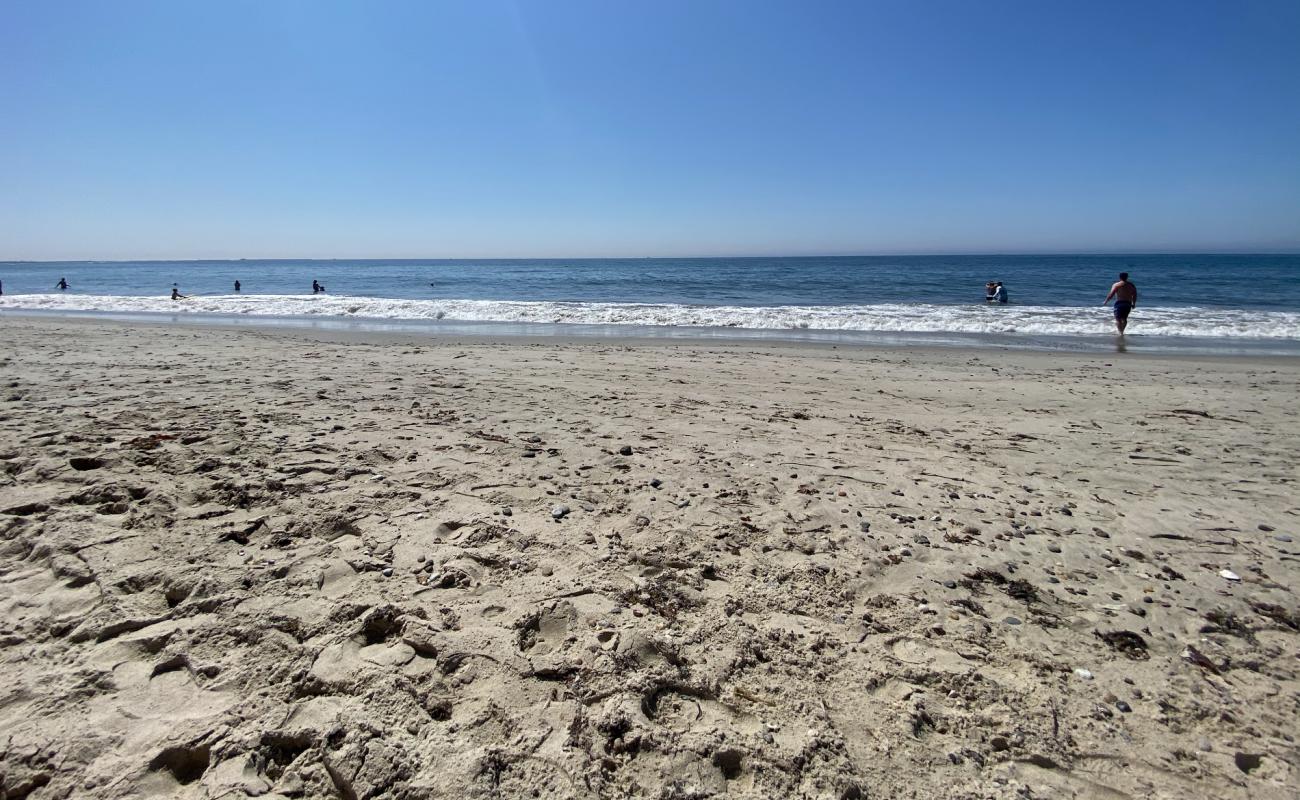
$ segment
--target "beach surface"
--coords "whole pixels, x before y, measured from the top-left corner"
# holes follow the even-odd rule
[[[1300,792],[1299,472],[1300,360],[603,340],[506,340],[247,330],[5,317],[0,331],[0,798],[430,797],[1289,798]]]

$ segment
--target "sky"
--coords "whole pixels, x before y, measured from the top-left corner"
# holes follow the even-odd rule
[[[1300,2],[1277,1],[931,0],[812,2],[680,0],[287,1],[0,0],[0,259],[565,257],[1058,252],[1300,252]]]

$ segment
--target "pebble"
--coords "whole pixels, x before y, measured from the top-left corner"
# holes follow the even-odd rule
[[[1090,680],[1093,678],[1093,674],[1088,670],[1084,668],[1074,668],[1074,674],[1081,678],[1085,680]]]
[[[1212,744],[1208,738],[1202,737],[1198,743],[1198,749],[1203,752],[1211,752],[1212,748]]]
[[[1124,700],[1120,700],[1115,703],[1117,709],[1124,713],[1130,713],[1132,710],[1131,706]]]
[[[558,520],[562,519],[570,513],[570,508],[566,505],[556,505],[551,510],[551,515],[554,519]]]
[[[501,516],[510,517],[514,514],[512,508],[507,506],[500,509]]]
[[[948,589],[955,589],[957,585],[955,581],[951,580],[943,580],[943,586]]]
[[[662,486],[662,482],[659,478],[655,478],[649,481],[649,485],[653,488],[658,488]]]
[[[1231,581],[1239,581],[1241,580],[1240,576],[1230,570],[1224,569],[1219,572],[1219,575],[1225,579]]]
[[[393,569],[391,568],[384,568],[382,571],[382,575],[387,578],[392,577],[393,573]]]
[[[1004,623],[1008,625],[1017,626],[1022,624],[1022,622],[1018,617],[1010,616],[1004,619]]]
[[[864,521],[860,523],[860,530],[865,533],[870,531],[871,525],[869,522]]]
[[[1047,548],[1049,552],[1056,553],[1061,553],[1062,551],[1060,546],[1054,543],[1049,544]]]
[[[628,445],[624,445],[619,449],[619,454],[625,456],[629,456],[633,454],[633,448]]]
[[[1271,532],[1275,530],[1273,526],[1265,524],[1260,524],[1257,526],[1260,531],[1267,532]]]
[[[1293,541],[1292,536],[1284,534],[1280,534],[1273,537],[1278,541],[1286,543],[1289,543]]]

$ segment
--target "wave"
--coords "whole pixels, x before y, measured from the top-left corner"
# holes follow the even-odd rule
[[[731,328],[766,330],[808,330],[919,333],[1020,334],[1063,336],[1096,336],[1114,332],[1109,310],[1100,306],[1079,307],[894,304],[838,306],[776,306],[758,307],[658,304],[429,299],[412,300],[328,295],[230,295],[194,296],[176,302],[164,297],[59,294],[0,295],[0,309],[83,312],[195,314],[295,317],[319,316],[387,320],[430,320]],[[1300,340],[1300,312],[1190,307],[1140,307],[1135,310],[1130,327],[1131,332],[1158,336]]]

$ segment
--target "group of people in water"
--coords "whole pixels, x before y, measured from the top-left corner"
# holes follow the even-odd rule
[[[184,295],[179,292],[178,285],[174,283],[171,292],[171,300],[177,300],[188,299],[188,296]],[[316,280],[312,281],[312,294],[325,293],[325,287]],[[234,280],[233,288],[235,293],[241,293],[242,285],[239,280]],[[66,282],[61,280],[61,285],[59,288],[67,289]]]
[[[1103,304],[1108,304],[1114,299],[1113,314],[1118,332],[1123,335],[1127,326],[1128,318],[1137,301],[1137,291],[1135,285],[1129,281],[1127,272],[1119,273],[1119,280],[1113,284]],[[985,303],[1005,304],[1009,302],[1008,290],[1001,281],[988,281],[985,286]],[[179,292],[178,285],[174,283],[171,290],[171,300],[189,299]],[[316,280],[312,280],[312,295],[325,293],[325,287]],[[61,291],[65,291],[70,287],[65,277],[61,277],[55,287]],[[234,280],[234,291],[240,294],[242,287],[240,280]],[[0,282],[0,295],[3,295],[3,284]]]
[[[1117,330],[1120,334],[1124,334],[1129,316],[1137,301],[1137,291],[1135,285],[1129,281],[1128,272],[1121,272],[1117,282],[1113,284],[1108,295],[1103,302],[1103,306],[1114,300],[1113,313]],[[985,303],[1008,304],[1008,292],[1002,281],[988,281],[985,287]]]
[[[986,303],[993,303],[1008,304],[1008,293],[1006,288],[1002,282],[998,281],[988,281],[985,287],[985,299]]]

